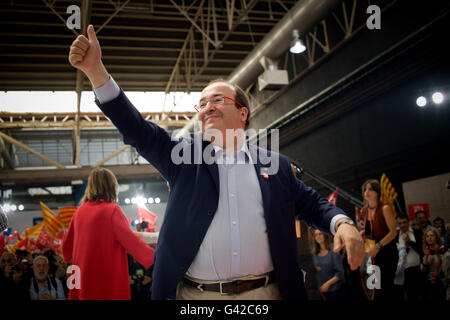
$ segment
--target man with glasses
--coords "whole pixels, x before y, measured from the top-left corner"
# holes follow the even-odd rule
[[[248,127],[249,111],[248,98],[240,88],[223,80],[213,81],[202,92],[200,101],[196,107],[201,125],[202,135],[192,134],[184,139],[173,140],[166,131],[154,124],[143,119],[108,73],[101,60],[101,49],[92,26],[88,26],[89,39],[80,35],[72,44],[69,55],[70,63],[85,73],[93,85],[97,104],[119,130],[126,144],[134,146],[140,154],[152,164],[170,184],[170,194],[155,253],[154,276],[151,299],[305,299],[306,295],[302,277],[298,266],[294,218],[297,212],[300,218],[316,228],[335,235],[335,247],[338,251],[345,246],[349,255],[349,263],[355,270],[361,263],[364,255],[362,239],[349,218],[310,188],[294,177],[288,160],[282,156],[246,143],[244,130]],[[270,173],[268,164],[261,161],[261,155],[279,162],[278,170]],[[209,154],[214,161],[194,161],[199,148],[202,155]],[[181,162],[174,158],[174,149],[182,145],[179,154],[187,161]]]

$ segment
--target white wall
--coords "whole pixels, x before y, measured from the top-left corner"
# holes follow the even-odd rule
[[[33,218],[42,218],[42,211],[28,211],[9,213],[7,214],[9,227],[14,231],[18,231],[20,235],[26,229],[33,225]],[[163,219],[166,206],[166,203],[162,203],[158,204],[147,204],[146,207],[157,216],[156,225],[158,230],[160,229]],[[120,205],[127,219],[130,217],[134,220],[138,219],[137,206],[135,205]],[[57,214],[57,208],[49,208],[56,214]]]
[[[450,221],[450,189],[447,189],[446,185],[450,178],[450,173],[444,174],[406,182],[402,184],[406,207],[407,208],[408,204],[421,203],[429,203],[431,221],[438,216],[442,217],[446,223]]]

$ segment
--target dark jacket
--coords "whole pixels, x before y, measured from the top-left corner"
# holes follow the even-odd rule
[[[152,289],[152,299],[175,299],[177,285],[187,271],[194,259],[218,207],[219,193],[219,177],[217,164],[207,164],[203,161],[198,164],[175,164],[171,159],[171,151],[179,142],[184,144],[183,155],[187,152],[192,162],[195,152],[202,151],[211,144],[195,133],[182,140],[172,140],[165,130],[150,122],[145,121],[121,90],[120,95],[111,101],[103,104],[96,103],[118,129],[123,137],[124,143],[132,145],[141,155],[151,163],[170,184],[171,190],[155,253],[154,274]],[[331,220],[335,215],[344,213],[299,180],[294,177],[289,161],[283,156],[259,148],[250,144],[249,148],[257,175],[262,195],[264,211],[272,260],[280,293],[283,299],[307,299],[302,277],[297,260],[296,236],[294,219],[295,213],[300,212],[299,217],[313,227],[329,233]],[[279,158],[279,168],[277,173],[266,178],[263,169],[271,166],[262,163],[261,154]]]

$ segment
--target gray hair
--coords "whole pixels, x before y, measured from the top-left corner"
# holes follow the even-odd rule
[[[40,259],[41,259],[45,260],[48,265],[49,263],[49,261],[47,257],[43,255],[40,255],[36,256],[33,260],[33,265],[35,265],[36,261]]]

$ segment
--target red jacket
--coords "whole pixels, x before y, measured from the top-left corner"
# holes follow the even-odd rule
[[[130,288],[127,255],[127,251],[146,268],[150,267],[153,262],[154,250],[133,233],[120,207],[114,203],[87,201],[80,206],[74,214],[67,232],[63,240],[62,249],[65,262],[70,262],[79,267],[81,289],[69,289],[69,299],[120,300],[130,299]]]

